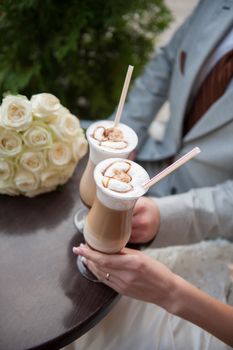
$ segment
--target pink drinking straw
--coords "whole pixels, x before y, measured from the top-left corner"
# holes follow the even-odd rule
[[[147,182],[143,184],[143,188],[144,187],[147,189],[154,185],[154,184],[158,182],[185,163],[200,153],[200,149],[197,147],[195,147],[189,152],[180,158],[172,164],[158,174],[156,175]]]
[[[114,122],[114,128],[118,126],[122,113],[123,108],[125,101],[125,100],[129,86],[129,85],[131,78],[131,77],[134,67],[130,65],[129,64],[126,76],[123,87],[119,103],[116,114]]]

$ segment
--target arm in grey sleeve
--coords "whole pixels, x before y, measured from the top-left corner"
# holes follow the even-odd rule
[[[167,45],[159,50],[159,51],[146,66],[141,76],[135,80],[135,83],[130,93],[122,113],[122,122],[133,128],[138,135],[140,135],[138,148],[139,150],[144,140],[147,136],[148,128],[151,122],[160,108],[167,99],[173,67],[176,59],[177,52],[193,17],[192,14],[177,31]],[[114,118],[114,114],[111,117],[112,120]]]
[[[170,245],[176,245],[194,243],[206,239],[214,239],[220,237],[233,240],[233,181],[228,181],[214,187],[195,189],[183,194],[159,198],[153,198],[159,208],[161,221],[159,231],[155,239],[150,246],[154,247],[158,247],[168,243]]]

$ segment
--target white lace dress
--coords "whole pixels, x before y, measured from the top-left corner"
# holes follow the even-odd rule
[[[198,327],[176,316],[170,314],[161,308],[154,305],[125,297],[122,297],[118,303],[102,321],[87,333],[76,341],[65,348],[67,350],[130,350],[134,349],[141,350],[214,350],[231,349],[223,343]],[[209,294],[222,301],[233,304],[233,290],[232,286],[229,266],[233,263],[233,244],[223,240],[208,241],[186,246],[180,246],[145,250],[146,254],[150,255],[166,265],[173,271],[192,283]]]

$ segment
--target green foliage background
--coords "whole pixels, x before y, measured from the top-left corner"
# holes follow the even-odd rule
[[[0,4],[0,92],[2,96],[5,92],[26,94],[29,98],[33,93],[48,92],[55,94],[65,106],[82,118],[102,118],[110,114],[118,103],[128,65],[135,65],[133,79],[138,75],[153,50],[156,36],[165,29],[171,19],[171,15],[162,0],[1,0]]]

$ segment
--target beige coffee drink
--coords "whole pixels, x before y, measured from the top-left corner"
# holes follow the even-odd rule
[[[84,236],[88,245],[97,250],[107,253],[115,253],[120,251],[128,242],[131,232],[131,222],[133,209],[137,199],[143,195],[147,190],[141,185],[149,180],[147,172],[139,165],[133,161],[116,158],[110,158],[99,163],[96,167],[94,173],[94,177],[97,189],[96,196],[93,205],[86,218],[84,228]]]
[[[95,166],[102,160],[114,157],[127,158],[128,156],[135,148],[137,146],[138,140],[136,133],[129,127],[125,124],[119,123],[117,127],[114,127],[114,122],[105,120],[96,122],[89,126],[87,130],[87,137],[89,145],[89,158],[87,166],[83,174],[80,184],[80,195],[82,200],[86,206],[91,207],[94,201],[95,196],[96,192],[96,188],[93,174]]]

